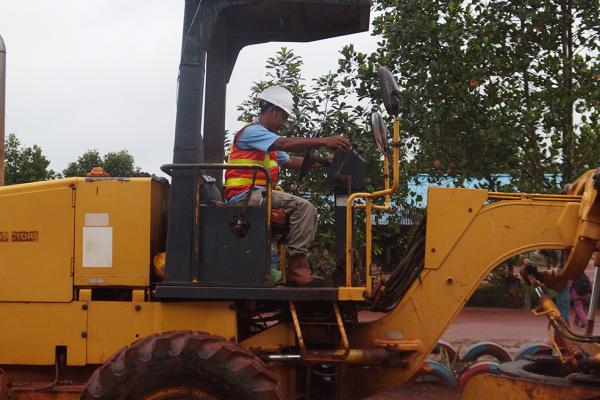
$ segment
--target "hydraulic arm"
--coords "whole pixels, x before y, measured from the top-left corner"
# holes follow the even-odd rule
[[[430,188],[429,193],[424,261],[421,272],[400,299],[392,311],[378,321],[349,329],[348,334],[352,346],[364,347],[381,340],[420,339],[423,344],[421,353],[412,355],[406,367],[400,371],[391,368],[376,371],[364,370],[357,373],[368,376],[353,381],[369,382],[374,390],[405,382],[417,371],[446,328],[456,316],[482,280],[494,267],[511,256],[537,249],[570,249],[570,254],[565,267],[559,274],[555,274],[554,287],[558,288],[568,280],[582,273],[600,238],[600,221],[596,216],[598,211],[596,171],[589,171],[572,185],[568,195],[499,194],[482,190]],[[422,268],[417,264],[402,265],[403,268]]]
[[[407,382],[419,369],[447,327],[454,319],[487,274],[502,261],[517,254],[537,249],[569,249],[570,253],[566,266],[554,279],[558,283],[582,273],[591,254],[597,247],[600,236],[599,224],[594,217],[598,209],[595,172],[590,171],[577,180],[568,195],[508,194],[488,192],[484,190],[433,188],[429,189],[426,230],[422,227],[419,234],[425,238],[413,242],[422,255],[408,254],[408,262],[400,263],[401,274],[394,271],[393,276],[399,276],[405,281],[395,282],[388,281],[375,290],[373,307],[390,311],[383,318],[370,323],[349,325],[346,329],[351,349],[365,349],[384,348],[397,356],[382,358],[378,369],[351,369],[344,372],[354,377],[345,382],[360,382],[359,387],[343,386],[348,396],[361,392],[365,394]],[[281,325],[270,332],[266,331],[248,341],[248,345],[260,342],[262,335],[282,338],[286,336]],[[394,292],[395,298],[385,291],[389,288],[407,288]],[[289,337],[293,337],[293,326],[287,325]]]

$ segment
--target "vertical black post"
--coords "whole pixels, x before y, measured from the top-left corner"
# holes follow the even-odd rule
[[[206,163],[222,163],[224,160],[225,112],[226,102],[226,59],[225,32],[222,27],[218,27],[213,35],[207,56],[206,87],[206,93],[210,93],[210,98],[205,103],[204,138],[204,158]],[[206,171],[216,180],[219,187],[222,182],[222,171],[218,170]]]
[[[345,268],[346,256],[346,233],[347,227],[346,223],[347,213],[346,203],[349,196],[347,193],[342,194],[336,192],[334,196],[335,200],[335,227],[336,249],[337,264],[343,268]],[[353,226],[353,218],[351,222],[352,223],[351,230],[354,231]]]
[[[351,212],[347,207],[347,201],[351,194],[357,191],[364,191],[365,185],[364,173],[365,169],[364,165],[364,161],[359,150],[354,149],[344,151],[338,150],[335,154],[329,170],[328,179],[328,183],[333,190],[335,202],[335,229],[337,269],[339,273],[345,270],[347,254],[346,240],[347,224],[347,212]],[[355,238],[354,229],[354,215],[350,222],[351,226],[349,228],[352,232],[352,242]]]
[[[201,131],[205,69],[206,51],[205,34],[206,27],[201,27],[199,21],[202,14],[202,0],[186,0],[184,19],[181,59],[179,70],[178,95],[173,163],[197,163],[203,161],[203,145]]]
[[[184,15],[184,20],[181,59],[179,73],[176,124],[173,163],[199,163],[203,161],[203,147],[201,131],[202,118],[207,34],[211,27],[201,26],[199,22],[203,20],[203,0],[186,0]],[[196,195],[197,191],[196,179],[191,171],[173,170],[167,243],[166,282],[189,282],[193,280],[192,272],[198,260],[195,238],[198,230],[198,222],[195,217],[197,205]]]

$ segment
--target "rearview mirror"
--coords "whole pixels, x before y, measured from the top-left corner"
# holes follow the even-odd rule
[[[379,113],[374,112],[371,117],[371,123],[373,131],[373,135],[376,146],[382,151],[385,152],[387,148],[387,139],[388,133],[383,119]]]
[[[385,67],[379,67],[379,77],[380,91],[383,102],[386,109],[388,113],[392,116],[397,116],[399,113],[399,102],[398,95],[401,93],[394,78],[391,72]]]

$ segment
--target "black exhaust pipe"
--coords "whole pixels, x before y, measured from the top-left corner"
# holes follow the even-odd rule
[[[173,160],[173,164],[188,163],[203,163],[203,142],[201,132],[202,124],[205,69],[207,34],[203,31],[206,27],[201,25],[201,11],[206,7],[201,7],[201,0],[187,0],[185,5],[181,57],[179,69],[177,107]]]
[[[211,19],[212,2],[205,0],[186,0],[185,5],[181,57],[179,70],[177,108],[173,160],[173,164],[195,164],[202,163],[204,159],[202,125],[206,54],[208,44],[217,14]],[[196,194],[199,189],[198,177],[186,170],[173,170],[170,198],[170,206],[167,239],[166,282],[191,282],[195,277],[191,272],[197,270],[198,250],[195,245],[198,228],[198,220],[194,217],[197,204]]]

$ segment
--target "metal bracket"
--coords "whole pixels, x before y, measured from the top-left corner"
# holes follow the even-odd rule
[[[341,315],[338,303],[334,301],[332,304],[338,328],[341,338],[343,349],[343,353],[327,351],[315,351],[307,350],[302,333],[296,308],[293,302],[288,301],[295,331],[300,349],[300,353],[304,362],[310,363],[317,363],[338,362],[346,360],[350,353],[349,342]]]

